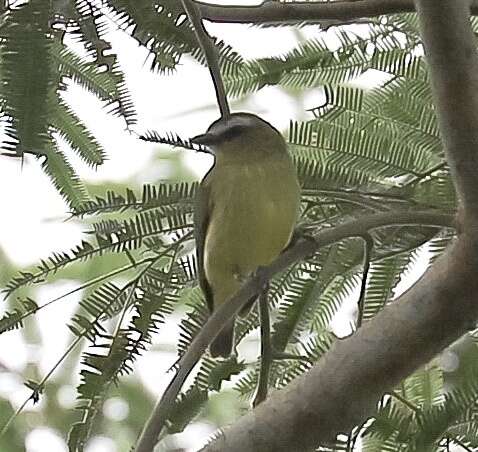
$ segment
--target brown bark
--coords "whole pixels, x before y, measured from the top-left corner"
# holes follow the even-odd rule
[[[325,23],[327,25],[333,25],[337,23],[349,23],[361,19],[406,12],[412,12],[416,10],[413,0],[352,0],[321,2],[281,2],[268,0],[257,6],[239,6],[232,5],[228,6],[195,2],[200,6],[202,17],[213,22],[242,23],[251,23],[258,24],[271,23],[282,24],[286,23],[311,22]],[[474,0],[471,4],[471,11],[474,15],[478,14],[478,1]]]

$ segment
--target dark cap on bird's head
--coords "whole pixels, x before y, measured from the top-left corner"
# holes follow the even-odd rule
[[[284,141],[279,131],[266,121],[253,114],[240,112],[232,114],[227,118],[221,118],[212,123],[206,132],[191,139],[192,143],[198,144],[214,148],[222,145],[244,143],[242,144],[253,143],[260,144],[262,141],[269,142],[279,139]]]

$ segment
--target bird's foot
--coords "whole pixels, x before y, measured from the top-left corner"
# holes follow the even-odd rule
[[[306,225],[303,225],[296,227],[294,231],[287,247],[285,248],[287,249],[294,246],[299,240],[303,240],[309,242],[313,245],[317,246],[317,241],[313,234],[316,230],[316,227],[310,227]]]

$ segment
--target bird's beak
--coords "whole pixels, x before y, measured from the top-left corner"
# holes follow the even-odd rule
[[[215,144],[219,141],[217,135],[210,133],[203,133],[205,134],[201,134],[194,137],[190,140],[193,144],[197,144],[205,146],[210,146]]]

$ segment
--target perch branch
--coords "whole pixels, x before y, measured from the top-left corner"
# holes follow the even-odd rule
[[[478,240],[466,241],[460,239],[412,288],[363,325],[355,334],[345,339],[336,341],[329,350],[312,369],[300,376],[282,390],[273,392],[267,400],[241,418],[204,449],[203,452],[232,452],[253,451],[270,452],[309,451],[316,450],[318,445],[333,442],[337,434],[348,432],[374,414],[381,397],[418,368],[428,362],[438,353],[471,328],[478,317],[478,282],[475,276],[478,268]]]
[[[313,238],[300,239],[277,258],[270,266],[262,268],[246,281],[235,296],[215,310],[193,341],[186,352],[178,363],[178,371],[155,407],[143,430],[135,448],[135,452],[152,452],[160,434],[169,416],[169,412],[177,397],[187,377],[197,363],[208,346],[227,322],[254,296],[259,293],[275,274],[286,269],[289,265],[314,253],[320,247],[326,246],[349,237],[361,237],[370,230],[381,227],[406,224],[411,225],[423,224],[440,227],[453,227],[454,221],[453,216],[444,214],[425,212],[401,211],[382,213],[371,215],[318,232]]]

